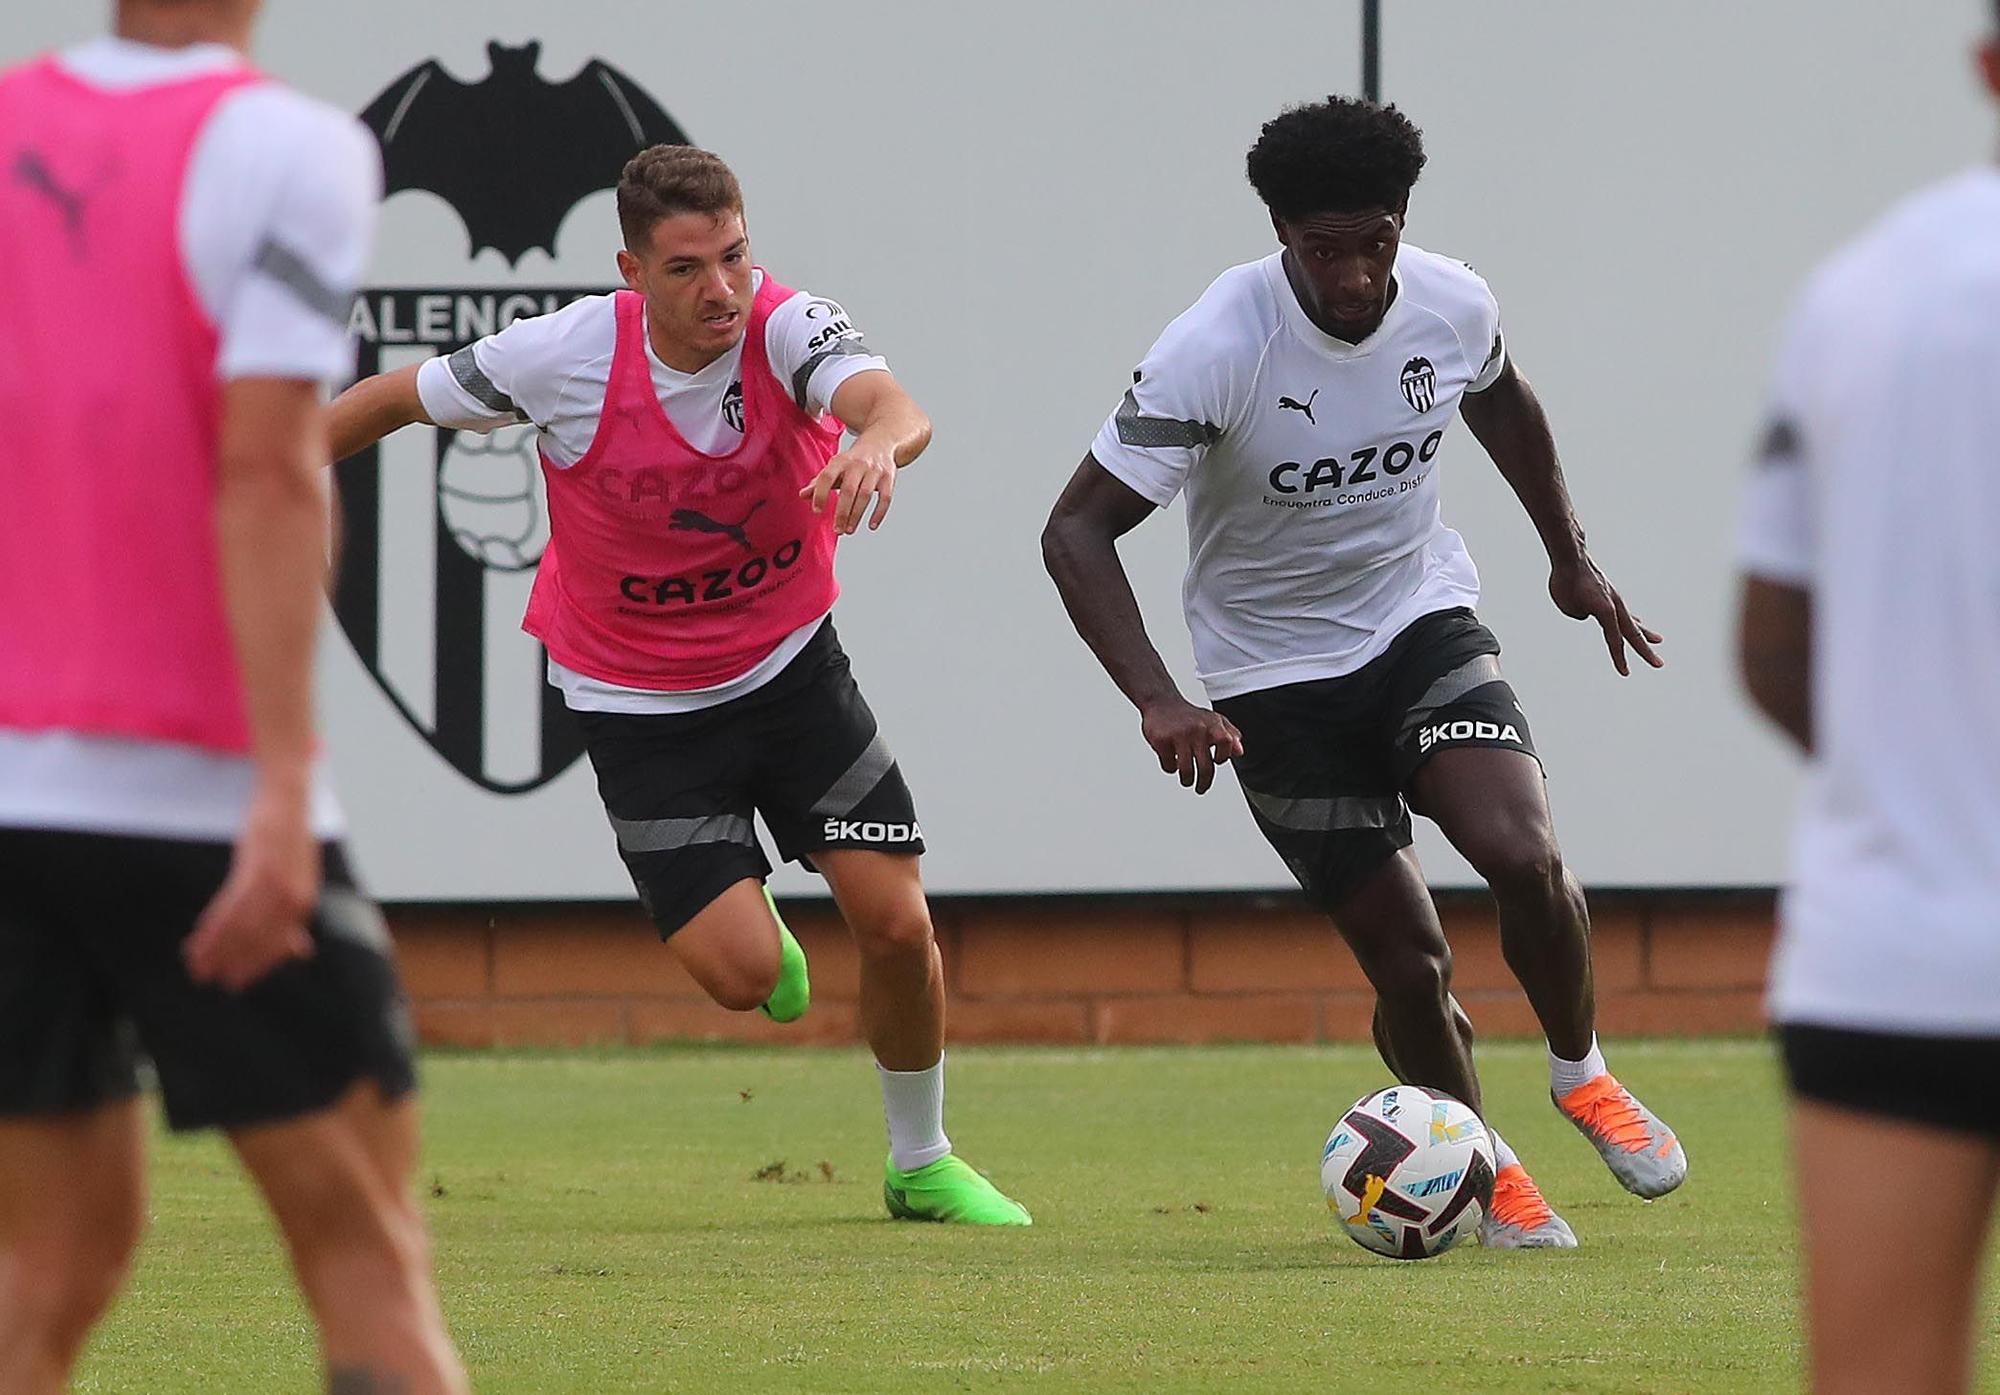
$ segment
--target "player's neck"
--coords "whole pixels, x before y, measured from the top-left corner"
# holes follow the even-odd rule
[[[206,43],[222,44],[247,55],[251,38],[252,16],[244,7],[186,3],[167,5],[147,3],[143,0],[126,0],[118,6],[114,32],[118,38],[162,48],[175,49]]]

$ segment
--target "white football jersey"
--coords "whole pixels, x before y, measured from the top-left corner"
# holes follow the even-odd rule
[[[2000,536],[2000,171],[1987,166],[1913,196],[1821,268],[1802,296],[1779,355],[1767,438],[1747,496],[1741,554],[1746,572],[1807,590],[1811,594],[1813,751],[1797,827],[1771,984],[1771,1013],[1777,1020],[1867,1030],[1993,1036],[2000,1027]]]
[[[1100,466],[1160,507],[1186,492],[1190,553],[1182,599],[1199,672],[1211,700],[1353,672],[1378,654],[1413,620],[1440,610],[1477,604],[1478,575],[1459,535],[1442,524],[1436,455],[1463,393],[1492,385],[1506,364],[1496,304],[1485,282],[1466,265],[1403,243],[1394,268],[1397,293],[1380,327],[1359,345],[1333,338],[1311,321],[1287,281],[1280,253],[1226,271],[1159,337],[1091,449]]]

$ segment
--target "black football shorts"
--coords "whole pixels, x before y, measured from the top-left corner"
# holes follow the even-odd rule
[[[1257,825],[1315,904],[1332,911],[1413,838],[1406,795],[1416,774],[1437,751],[1459,747],[1498,747],[1535,755],[1529,728],[1512,688],[1500,674],[1498,642],[1469,609],[1457,608],[1423,616],[1400,632],[1385,651],[1352,674],[1279,686],[1220,700],[1214,706],[1241,731],[1245,753],[1233,763]]]
[[[138,1060],[150,1057],[170,1124],[177,1129],[248,1126],[277,1122],[324,1110],[364,1077],[394,1100],[414,1089],[414,1036],[382,916],[356,889],[339,846],[325,845],[323,897],[311,923],[312,957],[286,963],[239,994],[192,981],[182,960],[182,943],[227,875],[233,850],[225,844],[54,831],[0,829],[0,1116],[46,1116],[84,1110],[129,1097],[138,1090]]]
[[[753,815],[761,813],[783,859],[811,867],[810,854],[829,849],[865,849],[913,856],[925,850],[911,794],[855,682],[830,617],[803,650],[763,687],[710,708],[681,714],[575,713],[620,850],[641,901],[664,939],[674,933],[736,881],[767,878],[772,868],[754,829]]]
[[[1815,1102],[1921,1126],[2000,1139],[2000,1095],[1993,1083],[2000,1066],[2000,1037],[1926,1036],[1785,1022],[1775,1028],[1788,1081],[1793,1094]]]

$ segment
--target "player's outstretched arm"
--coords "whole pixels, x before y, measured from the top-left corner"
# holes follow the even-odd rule
[[[318,896],[320,858],[308,815],[313,754],[312,680],[328,521],[324,420],[316,381],[248,378],[231,381],[224,390],[218,465],[217,537],[224,596],[242,676],[254,774],[251,803],[227,879],[182,947],[192,977],[233,991],[246,987],[288,959],[311,953],[305,925]]]
[[[1185,700],[1146,633],[1142,615],[1116,547],[1116,540],[1153,513],[1156,507],[1103,468],[1092,455],[1086,455],[1055,505],[1041,536],[1044,561],[1075,627],[1115,683],[1141,713],[1143,737],[1153,749],[1164,772],[1178,775],[1181,783],[1205,794],[1213,782],[1216,766],[1242,754],[1241,735],[1225,717]]]
[[[897,470],[915,460],[932,441],[931,420],[886,370],[876,369],[855,374],[839,386],[829,404],[834,414],[856,437],[845,449],[831,458],[814,480],[799,493],[811,499],[814,513],[824,512],[833,499],[834,525],[840,533],[853,534],[866,516],[871,531],[880,527],[891,505]]]
[[[1460,414],[1521,501],[1544,545],[1551,563],[1550,594],[1558,608],[1573,619],[1595,619],[1601,626],[1614,665],[1621,676],[1630,673],[1625,652],[1627,644],[1653,668],[1665,664],[1654,648],[1664,637],[1638,620],[1590,556],[1568,494],[1547,416],[1531,387],[1510,360],[1490,387],[1461,398]]]
[[[432,423],[418,392],[417,377],[420,365],[411,366],[363,379],[340,394],[330,406],[330,432],[331,460],[338,462],[370,446],[403,426]]]
[[[1739,610],[1737,651],[1740,676],[1755,707],[1809,752],[1813,749],[1810,693],[1811,593],[1795,586],[1749,574],[1744,580]]]

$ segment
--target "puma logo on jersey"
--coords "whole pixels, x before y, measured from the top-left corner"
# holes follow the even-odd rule
[[[671,531],[688,531],[727,536],[735,540],[748,552],[757,551],[747,535],[746,526],[750,517],[767,502],[759,499],[738,523],[728,523],[717,520],[698,510],[687,508],[674,509],[670,516],[668,526]]]
[[[1309,421],[1316,425],[1313,408],[1319,389],[1315,389],[1306,401],[1302,403],[1287,395],[1281,395],[1278,400],[1278,409],[1298,411],[1306,415]]]
[[[22,150],[17,156],[13,171],[15,182],[42,196],[54,205],[61,216],[74,252],[81,258],[84,251],[84,218],[87,211],[88,194],[84,190],[64,188],[40,153],[32,150]]]

